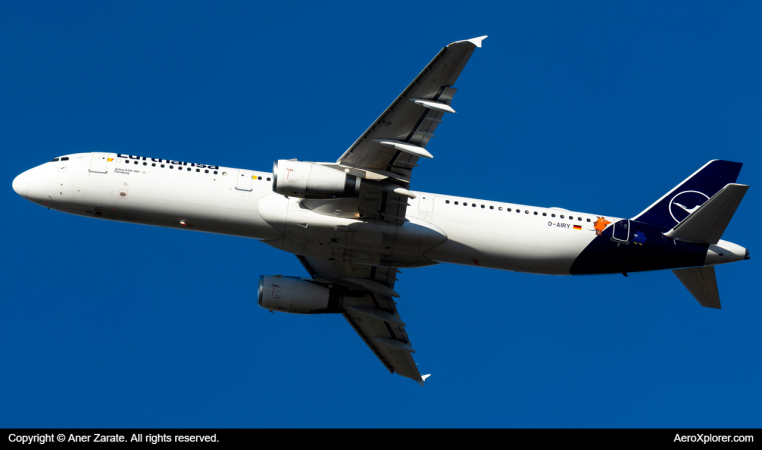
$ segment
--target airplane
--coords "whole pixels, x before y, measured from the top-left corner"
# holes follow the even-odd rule
[[[421,160],[433,157],[427,146],[446,115],[455,113],[452,102],[458,76],[486,36],[447,44],[335,163],[278,159],[270,172],[119,153],[99,152],[62,155],[20,174],[13,181],[13,190],[24,198],[43,207],[92,218],[246,237],[296,255],[310,277],[267,275],[259,277],[258,304],[269,311],[300,314],[341,313],[388,370],[423,384],[429,375],[421,375],[413,359],[414,350],[394,299],[401,297],[394,289],[400,270],[446,263],[549,275],[625,274],[642,271],[671,270],[703,307],[721,308],[714,266],[750,258],[748,249],[720,239],[749,186],[736,183],[742,163],[711,160],[637,215],[627,218],[410,190],[412,172]]]

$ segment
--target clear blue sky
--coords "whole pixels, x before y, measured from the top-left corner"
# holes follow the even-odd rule
[[[2,299],[0,306],[0,427],[761,427],[762,298],[759,293],[759,224],[762,6],[754,2],[581,2],[271,2],[12,2],[0,13],[0,134],[3,218]],[[110,151],[266,170],[281,157],[332,162],[349,146],[445,44],[486,34],[490,35],[462,73],[453,105],[459,114],[448,116],[428,148],[436,157],[415,170],[413,189],[628,217],[634,216],[711,158],[745,162],[739,181],[752,186],[723,237],[751,249],[752,260],[717,268],[723,310],[702,309],[670,271],[617,276],[551,277],[445,265],[404,271],[398,278],[399,310],[409,329],[421,372],[433,374],[425,387],[388,373],[340,315],[304,316],[268,313],[255,304],[259,274],[307,275],[295,257],[251,240],[99,221],[47,211],[18,197],[10,187],[15,175],[56,156],[75,152]]]

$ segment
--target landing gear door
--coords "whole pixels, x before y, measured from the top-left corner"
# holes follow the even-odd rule
[[[613,225],[612,230],[612,240],[623,243],[627,243],[629,241],[630,233],[630,220],[620,220]]]
[[[91,158],[89,172],[94,173],[107,173],[107,164],[110,157],[110,153],[103,153],[93,152]]]

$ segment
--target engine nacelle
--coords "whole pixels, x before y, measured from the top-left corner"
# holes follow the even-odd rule
[[[311,314],[338,313],[342,311],[343,296],[335,289],[331,289],[312,282],[293,277],[271,276],[260,276],[258,294],[258,305],[268,310],[299,314]]]
[[[361,179],[357,177],[335,169],[314,163],[286,160],[276,160],[273,167],[273,191],[282,195],[310,199],[349,198],[355,198],[359,196]]]

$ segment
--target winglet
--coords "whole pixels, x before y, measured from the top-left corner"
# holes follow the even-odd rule
[[[482,48],[482,41],[488,37],[489,36],[486,35],[482,36],[466,40],[456,41],[449,45],[452,45],[464,42],[469,42],[473,44],[478,48]]]
[[[430,378],[431,374],[421,375],[421,380],[418,381],[418,382],[422,388],[423,387],[425,386],[425,381],[429,376]]]

